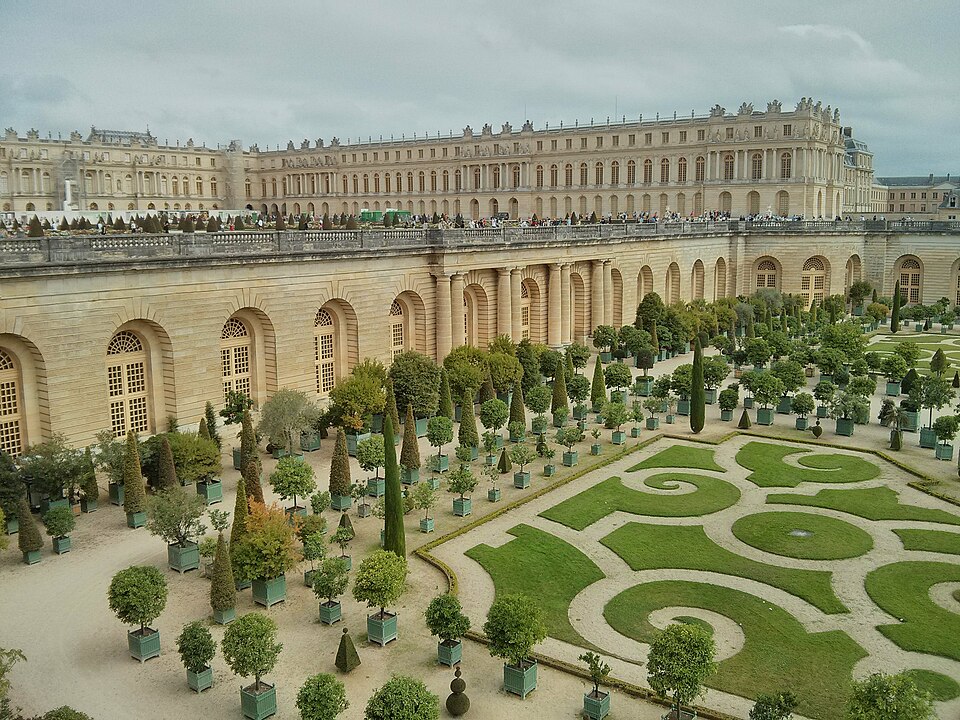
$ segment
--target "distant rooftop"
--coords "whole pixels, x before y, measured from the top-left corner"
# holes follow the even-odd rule
[[[936,176],[931,174],[926,176],[878,177],[876,181],[880,184],[890,187],[902,187],[948,184],[956,185],[960,184],[960,174],[948,174],[945,176]]]
[[[91,125],[91,130],[86,142],[98,142],[106,144],[129,144],[134,140],[142,144],[152,144],[156,143],[156,138],[150,134],[149,127],[146,132],[111,130],[98,129]]]

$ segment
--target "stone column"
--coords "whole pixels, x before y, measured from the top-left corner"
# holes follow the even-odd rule
[[[497,269],[498,275],[497,298],[497,331],[498,335],[506,335],[510,336],[512,333],[512,317],[513,313],[512,309],[511,272],[510,268],[504,267]]]
[[[436,327],[437,363],[441,362],[452,349],[451,300],[451,290],[450,277],[444,274],[436,274]]]
[[[452,276],[450,304],[451,310],[451,325],[452,347],[457,347],[465,344],[465,334],[464,293],[464,276],[461,272]]]
[[[516,267],[511,270],[510,279],[511,309],[511,336],[514,342],[519,342],[522,338],[522,319],[521,306],[522,302],[521,298],[522,292],[522,268]]]
[[[591,285],[591,315],[588,330],[590,331],[598,325],[604,324],[604,299],[603,276],[603,260],[592,260]]]
[[[554,349],[560,348],[562,344],[561,337],[561,267],[559,263],[549,264],[548,301],[548,346]]]
[[[614,300],[613,295],[614,291],[612,279],[612,260],[603,260],[603,277],[604,285],[603,290],[604,312],[603,316],[605,325],[614,326]]]
[[[571,263],[564,263],[561,267],[561,340],[564,345],[572,343],[573,322],[571,302]]]

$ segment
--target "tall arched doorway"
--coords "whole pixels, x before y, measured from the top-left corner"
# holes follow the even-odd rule
[[[251,366],[251,334],[243,321],[235,317],[231,317],[225,323],[222,330],[220,344],[222,381],[224,399],[226,400],[231,392],[241,393],[247,397],[252,399]]]
[[[121,330],[114,335],[107,347],[107,375],[111,428],[117,438],[123,437],[131,430],[137,433],[146,433],[150,431],[150,405],[152,400],[150,390],[148,356],[143,342],[139,336],[130,330]]]

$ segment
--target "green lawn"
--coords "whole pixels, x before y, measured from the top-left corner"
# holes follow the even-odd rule
[[[933,530],[902,529],[893,531],[900,537],[905,550],[915,550],[960,555],[960,533],[955,533]]]
[[[732,532],[741,541],[760,550],[782,556],[813,560],[833,560],[857,557],[873,549],[873,540],[869,533],[849,523],[821,515],[803,512],[763,512],[739,518],[732,526]],[[806,537],[790,534],[797,530],[809,532],[813,534]]]
[[[760,487],[795,487],[802,482],[831,483],[849,483],[872,479],[880,473],[879,467],[858,457],[840,454],[813,454],[801,456],[799,463],[809,469],[798,468],[783,462],[784,457],[810,451],[792,447],[763,442],[749,442],[736,454],[736,463],[753,472],[746,478]]]
[[[726,473],[726,469],[716,463],[714,459],[714,450],[709,448],[699,448],[680,445],[673,445],[629,468],[627,472],[635,472],[642,469],[659,468],[670,468],[699,469]]]
[[[913,669],[906,672],[920,689],[927,691],[935,701],[948,701],[960,696],[960,685],[953,679],[940,673],[923,669]]]
[[[713,585],[681,581],[658,581],[635,586],[614,597],[604,609],[604,618],[617,631],[640,642],[650,643],[658,631],[647,621],[651,611],[673,606],[703,608],[723,615],[738,623],[744,631],[745,644],[739,653],[719,663],[717,672],[706,681],[709,687],[752,699],[760,693],[776,693],[788,688],[797,694],[800,704],[797,710],[805,716],[830,720],[843,718],[851,685],[851,672],[855,663],[866,655],[862,648],[841,630],[809,634],[797,620],[781,608],[750,594]]]
[[[697,491],[668,495],[645,493],[624,486],[619,477],[612,477],[542,512],[540,516],[580,531],[617,510],[637,515],[664,517],[685,517],[706,515],[729,507],[737,503],[741,494],[737,487],[725,481],[706,476],[684,473],[672,472],[658,474],[647,478],[643,483],[648,487],[667,490],[679,489],[679,483],[688,483],[697,486]]]
[[[946,511],[901,504],[897,493],[889,487],[854,489],[845,490],[825,489],[812,496],[807,496],[783,493],[767,495],[767,504],[783,504],[825,508],[847,513],[873,520],[902,520],[921,521],[960,525],[960,516]]]
[[[593,648],[574,629],[568,619],[569,606],[574,597],[586,587],[605,577],[601,570],[586,556],[577,549],[560,539],[532,527],[521,524],[508,531],[517,538],[497,548],[482,544],[467,550],[466,555],[480,563],[493,580],[497,595],[522,593],[536,599],[543,609],[550,636],[582,647]]]
[[[602,539],[602,544],[614,551],[634,570],[665,569],[685,569],[713,572],[746,578],[781,589],[802,599],[830,614],[849,612],[831,589],[831,572],[786,568],[753,561],[722,548],[709,539],[701,526],[666,526],[628,523]]]
[[[879,630],[897,645],[905,650],[934,654],[960,661],[960,615],[951,612],[934,603],[929,596],[929,588],[940,583],[960,581],[960,565],[931,562],[898,562],[878,568],[867,575],[864,584],[871,599],[883,610],[902,622],[878,626]]]

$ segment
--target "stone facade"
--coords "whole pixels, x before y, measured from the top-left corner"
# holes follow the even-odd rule
[[[226,389],[244,389],[260,404],[279,387],[298,388],[321,398],[365,356],[388,362],[396,352],[412,348],[438,359],[463,342],[485,347],[498,333],[559,347],[586,338],[597,324],[621,325],[632,322],[640,297],[655,290],[669,303],[750,294],[762,286],[816,298],[844,292],[856,279],[867,278],[886,296],[899,278],[913,301],[932,302],[945,295],[960,304],[960,223],[791,222],[638,224],[451,230],[256,232],[185,235],[51,237],[4,241],[0,304],[0,447],[15,452],[60,431],[74,444],[88,444],[99,430],[154,432],[172,415],[187,423],[197,422],[207,401],[221,402]]]

